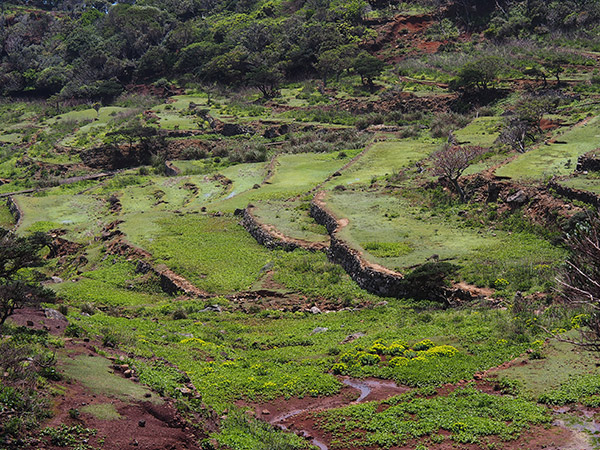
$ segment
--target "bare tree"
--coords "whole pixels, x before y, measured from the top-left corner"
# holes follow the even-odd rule
[[[444,178],[451,184],[460,197],[461,202],[466,202],[466,195],[458,180],[466,168],[478,157],[484,154],[487,150],[486,148],[475,146],[446,145],[445,147],[432,155],[433,168],[432,169],[434,175]]]
[[[566,305],[581,308],[584,312],[574,317],[573,325],[579,329],[581,334],[581,340],[574,343],[600,351],[600,214],[588,214],[587,219],[576,226],[575,231],[569,234],[566,240],[571,252],[561,276],[557,281],[561,287],[561,295]]]

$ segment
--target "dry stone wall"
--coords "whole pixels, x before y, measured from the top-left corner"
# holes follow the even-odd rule
[[[565,186],[554,181],[550,181],[548,184],[548,189],[552,189],[559,195],[567,198],[571,200],[579,201],[590,204],[596,207],[600,207],[600,196],[597,195],[591,192],[575,189]]]
[[[318,194],[311,204],[310,213],[316,222],[326,227],[331,238],[328,256],[331,261],[340,264],[355,282],[362,288],[376,295],[388,297],[403,297],[407,295],[406,286],[402,274],[390,271],[382,267],[373,264],[365,260],[357,250],[352,248],[344,241],[336,236],[339,224],[335,216],[318,200]]]
[[[8,196],[6,200],[6,203],[8,207],[10,212],[13,216],[15,219],[15,229],[18,228],[22,218],[22,212],[19,207],[17,203],[14,200],[12,196]]]

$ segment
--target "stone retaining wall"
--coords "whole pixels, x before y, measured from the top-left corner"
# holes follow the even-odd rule
[[[286,251],[292,251],[298,248],[302,248],[311,251],[323,251],[327,250],[326,244],[315,242],[308,242],[290,238],[282,235],[259,221],[252,212],[253,208],[249,205],[248,207],[242,210],[236,210],[236,215],[242,215],[241,225],[246,229],[251,236],[255,238],[258,243],[270,249],[282,249]]]
[[[590,171],[600,171],[600,159],[590,156],[583,155],[578,158],[577,166],[576,170],[579,172]]]
[[[597,195],[591,192],[575,189],[565,186],[554,181],[550,181],[548,184],[548,189],[553,189],[557,194],[567,198],[571,200],[575,200],[590,204],[596,207],[600,207],[600,196]]]
[[[407,295],[406,286],[402,274],[390,271],[366,261],[358,251],[352,248],[345,242],[337,237],[338,222],[333,214],[317,201],[312,200],[310,213],[316,222],[326,227],[331,237],[331,241],[328,256],[331,261],[340,264],[355,282],[362,288],[376,295],[388,297],[403,297]]]
[[[15,219],[15,224],[14,229],[18,228],[22,218],[22,212],[12,196],[8,196],[6,199],[6,204],[8,207],[10,212],[13,216]]]

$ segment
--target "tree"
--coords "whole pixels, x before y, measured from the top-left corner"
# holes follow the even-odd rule
[[[263,62],[261,62],[250,69],[250,70],[246,75],[246,80],[249,85],[257,88],[263,95],[267,99],[273,98],[279,91],[279,86],[283,79],[283,75],[280,69],[276,66],[270,66]]]
[[[497,57],[485,57],[478,60],[465,64],[460,70],[456,79],[453,81],[452,86],[455,90],[460,89],[467,91],[486,91],[495,80],[499,72],[500,62]]]
[[[545,72],[539,67],[528,67],[523,70],[523,74],[528,76],[532,76],[536,78],[536,80],[542,79],[543,81],[543,87],[546,88],[547,86],[547,76]]]
[[[520,100],[515,107],[515,112],[514,116],[510,116],[506,121],[499,138],[500,142],[504,143],[521,153],[525,152],[527,146],[536,141],[537,136],[541,133],[540,122],[544,114],[552,110],[555,102],[551,97],[544,96],[538,97],[531,97]]]
[[[556,77],[557,85],[560,85],[561,81],[560,80],[560,74],[566,71],[564,67],[568,62],[565,56],[561,55],[552,55],[546,59],[543,64],[544,68],[551,74]]]
[[[460,185],[458,181],[465,169],[478,157],[485,153],[487,149],[476,146],[461,146],[448,144],[442,149],[432,155],[433,171],[434,175],[444,178],[451,184],[460,197],[461,202],[466,202],[466,195],[463,189]]]
[[[40,252],[45,247],[49,245],[49,237],[42,233],[34,233],[27,237],[20,237],[5,229],[0,228],[0,329],[9,316],[13,314],[15,310],[30,304],[38,304],[43,299],[53,299],[53,292],[43,288],[37,284],[27,280],[23,274],[23,269],[42,266],[43,262]]]
[[[364,51],[362,51],[355,59],[353,65],[354,70],[360,75],[363,85],[368,85],[370,92],[374,92],[374,86],[373,79],[381,74],[385,66],[384,62]]]
[[[564,302],[569,306],[584,310],[584,314],[579,314],[571,321],[575,328],[579,328],[581,335],[581,341],[574,343],[600,351],[600,215],[596,213],[588,216],[576,225],[574,231],[568,234],[566,242],[570,250],[570,255],[567,260],[562,274],[558,281],[561,287],[561,294]]]

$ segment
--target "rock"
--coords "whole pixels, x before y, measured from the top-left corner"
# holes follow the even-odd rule
[[[222,312],[222,308],[218,305],[211,305],[198,312],[216,312],[220,313]]]
[[[51,279],[52,282],[55,283],[62,283],[63,281],[63,279],[59,277],[55,276],[52,276]]]
[[[44,311],[46,317],[50,319],[62,320],[66,321],[67,320],[65,316],[63,314],[56,310],[51,308],[45,308]]]
[[[136,266],[135,273],[140,273],[144,274],[148,273],[151,269],[152,268],[150,264],[146,262],[139,260]]]
[[[146,423],[146,421],[144,420],[139,420],[138,425],[140,427],[145,427]]]
[[[340,343],[340,344],[344,344],[349,343],[361,337],[367,336],[366,335],[366,334],[361,332],[357,332],[357,333],[352,334],[345,337]]]
[[[128,378],[129,378],[133,375],[133,371],[129,369],[124,371],[124,376]]]
[[[192,390],[186,387],[179,387],[174,390],[178,391],[181,395],[185,396],[189,396],[192,394]]]
[[[518,190],[515,194],[509,196],[506,201],[509,203],[519,204],[523,204],[527,202],[528,201],[528,197],[526,193],[522,190]]]
[[[328,328],[324,327],[316,327],[313,331],[312,329],[311,335],[312,335],[320,333],[327,332],[328,330]]]
[[[263,409],[262,412],[263,415],[270,415],[270,411],[266,409]]]
[[[321,311],[318,307],[314,306],[308,310],[313,314],[320,314],[321,312]]]
[[[220,133],[225,136],[229,137],[244,134],[252,134],[255,132],[251,128],[245,127],[238,124],[224,123],[220,132]]]

